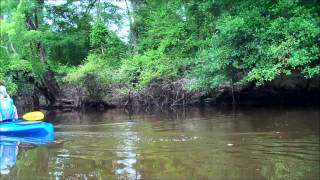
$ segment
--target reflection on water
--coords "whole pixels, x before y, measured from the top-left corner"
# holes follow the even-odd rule
[[[133,124],[129,122],[125,124],[125,129],[121,130],[120,128],[119,130],[119,134],[114,138],[119,138],[119,142],[117,148],[121,151],[117,151],[116,154],[118,159],[116,162],[119,166],[119,168],[115,169],[115,174],[117,174],[119,178],[132,179],[140,179],[141,177],[139,173],[135,168],[134,165],[136,165],[137,161],[137,157],[138,155],[136,151],[137,149],[137,145],[136,145],[139,138],[136,132],[132,132],[131,128],[133,127]]]
[[[33,146],[45,144],[53,142],[54,138],[54,134],[47,134],[46,136],[26,137],[3,136],[0,136],[0,177],[1,177],[10,173],[10,170],[16,163],[17,156],[19,152],[19,146],[25,146],[23,147],[29,146]]]
[[[319,179],[320,159],[319,129],[320,113],[318,109],[284,109],[280,110],[270,109],[253,109],[233,111],[208,108],[197,109],[193,108],[183,110],[147,113],[129,113],[123,110],[116,109],[105,112],[87,112],[51,113],[49,117],[56,127],[56,139],[54,144],[20,150],[16,163],[11,169],[9,174],[3,177],[10,179],[34,179],[34,174],[40,179]]]
[[[2,141],[1,139],[0,148],[0,168],[0,172],[2,175],[9,174],[10,170],[9,169],[14,165],[16,161],[16,157],[18,153],[18,148],[19,142]]]

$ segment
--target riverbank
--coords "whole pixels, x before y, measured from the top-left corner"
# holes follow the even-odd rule
[[[306,105],[315,106],[319,106],[320,98],[320,77],[310,79],[306,79],[300,76],[290,76],[292,77],[278,78],[259,87],[252,83],[241,85],[236,84],[232,86],[229,82],[222,85],[214,91],[210,92],[201,91],[193,92],[186,90],[186,84],[189,83],[186,79],[182,79],[172,82],[167,82],[155,83],[146,88],[139,90],[128,89],[121,87],[114,87],[107,89],[91,89],[67,85],[61,85],[60,97],[55,103],[51,104],[44,96],[40,95],[37,97],[26,94],[14,97],[18,107],[31,107],[47,109],[64,109],[68,110],[85,108],[102,109],[117,107],[124,107],[129,108],[133,107],[152,108],[170,108],[188,106],[200,106],[204,105],[219,106],[232,106],[235,101],[235,106],[262,106],[279,105],[302,106]]]

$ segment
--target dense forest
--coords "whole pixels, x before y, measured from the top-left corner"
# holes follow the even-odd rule
[[[271,1],[261,0],[125,0],[121,1],[103,0],[62,0],[58,1],[34,0],[1,0],[0,84],[6,85],[12,95],[34,105],[45,104],[64,107],[77,107],[85,104],[120,105],[141,105],[170,106],[192,104],[202,101],[219,102],[219,100],[237,103],[253,94],[257,97],[286,97],[291,98],[306,95],[319,98],[320,52],[320,4],[315,0],[275,0]]]

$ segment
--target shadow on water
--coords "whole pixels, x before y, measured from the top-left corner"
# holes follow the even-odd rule
[[[319,179],[320,157],[319,131],[320,113],[319,109],[277,109],[267,108],[234,110],[209,108],[189,108],[165,111],[129,111],[121,109],[113,109],[103,112],[90,111],[84,112],[48,112],[48,120],[55,124],[55,143],[47,146],[42,146],[19,152],[16,163],[11,169],[7,177],[11,179],[29,179],[31,174],[37,174],[44,179],[199,179]]]

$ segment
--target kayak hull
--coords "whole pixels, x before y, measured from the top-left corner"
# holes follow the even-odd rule
[[[40,121],[37,121],[27,122],[20,120],[16,120],[18,121],[10,122],[0,123],[0,135],[11,136],[32,136],[39,135],[43,136],[44,135],[51,134],[54,132],[54,128],[52,124]]]
[[[26,136],[0,136],[0,146],[3,145],[16,145],[17,143],[17,142],[26,144],[39,145],[51,143],[54,141],[54,133],[44,135]]]

